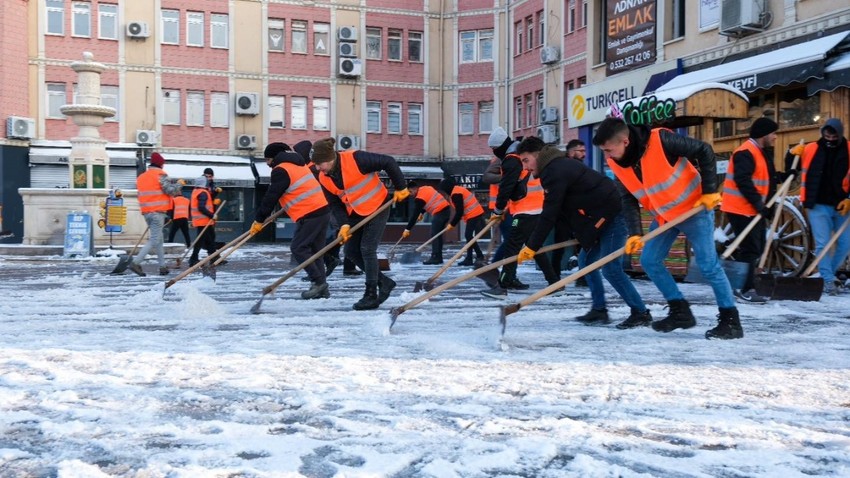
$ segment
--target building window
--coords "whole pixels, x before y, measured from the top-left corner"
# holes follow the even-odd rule
[[[268,103],[269,128],[285,128],[285,97],[281,96],[268,96]]]
[[[394,29],[388,29],[388,60],[393,61],[402,61],[402,30]]]
[[[466,31],[460,33],[461,37],[460,43],[461,51],[461,63],[492,61],[493,57],[492,50],[493,30],[481,30],[479,31]]]
[[[408,60],[411,62],[422,62],[422,53],[423,33],[416,31],[408,31]]]
[[[64,0],[46,0],[47,22],[47,28],[46,33],[56,35],[64,35]]]
[[[211,92],[210,111],[210,127],[220,127],[224,128],[229,127],[230,110],[229,109],[230,102],[228,93],[224,92]]]
[[[291,25],[292,34],[291,47],[291,51],[295,53],[307,54],[307,21],[293,21]],[[293,123],[293,128],[295,127]]]
[[[478,62],[493,61],[493,56],[492,46],[493,42],[493,29],[483,30],[478,31]]]
[[[117,28],[117,5],[113,4],[106,4],[102,3],[98,5],[98,38],[116,40],[118,35]]]
[[[329,121],[330,114],[329,110],[330,106],[330,100],[325,98],[313,98],[313,130],[330,130],[330,119]]]
[[[520,22],[516,22],[514,27],[515,31],[515,36],[514,55],[518,55],[522,53],[523,41],[523,24],[521,20]]]
[[[115,109],[115,115],[105,119],[105,121],[112,122],[117,122],[120,120],[119,95],[119,86],[101,86],[101,105],[113,108]]]
[[[72,12],[73,10],[72,20],[73,36],[78,37],[91,37],[91,6],[89,3],[75,2],[72,5]]]
[[[162,32],[162,44],[179,44],[180,37],[179,26],[179,11],[175,10],[162,10],[161,14]]]
[[[588,2],[587,0],[583,0],[582,4],[581,21],[581,27],[585,27],[587,26],[588,14]]]
[[[670,40],[685,37],[685,0],[665,0],[664,7],[668,13],[665,27],[664,38],[666,40]]]
[[[422,104],[409,103],[408,106],[408,135],[423,135],[422,122]]]
[[[268,48],[270,52],[284,52],[284,21],[277,19],[269,19],[268,24]]]
[[[307,129],[307,97],[292,97],[291,102],[291,129]]]
[[[323,23],[313,23],[314,46],[313,55],[329,55],[329,24]]]
[[[458,134],[463,135],[473,134],[474,128],[474,111],[472,103],[461,103],[458,105],[459,109],[458,128],[459,126]]]
[[[577,81],[578,83],[578,88],[580,88],[586,85],[587,84],[587,80],[586,77],[579,77]]]
[[[229,16],[226,14],[211,14],[210,27],[210,44],[212,48],[229,48]]]
[[[532,16],[528,16],[526,19],[527,37],[527,50],[533,49],[535,45],[534,44],[536,38],[534,34],[534,21]]]
[[[180,125],[181,121],[180,108],[180,92],[177,90],[163,90],[163,114],[162,125]]]
[[[522,127],[522,120],[523,108],[522,97],[515,97],[514,124],[514,130],[520,130]]]
[[[381,133],[381,102],[377,101],[367,101],[366,105],[367,113],[367,133]]]
[[[538,121],[540,116],[540,115],[545,107],[544,93],[541,91],[537,93],[537,113]]]
[[[187,120],[186,122],[187,126],[204,126],[204,116],[205,112],[204,109],[205,97],[204,92],[192,91],[187,93],[186,109],[187,107]]]
[[[387,104],[387,132],[390,134],[401,134],[402,131],[401,118],[402,103],[391,102]]]
[[[486,102],[479,102],[479,133],[490,133],[492,130],[493,122],[493,118],[494,104],[491,100]]]
[[[569,2],[567,18],[567,32],[570,33],[574,32],[576,27],[576,0],[570,0]]]
[[[204,47],[204,12],[187,12],[186,28],[187,34],[187,45],[189,46]]]
[[[545,16],[542,10],[536,13],[539,33],[538,34],[538,45],[543,46],[545,43],[546,34],[545,29]]]
[[[67,104],[66,87],[64,83],[47,83],[47,118],[64,118],[64,116],[60,110],[61,106]]]
[[[526,116],[525,127],[529,127],[533,125],[534,114],[534,105],[532,101],[532,96],[532,94],[525,95]]]
[[[475,45],[476,35],[476,31],[466,31],[460,33],[461,38],[460,42],[461,50],[461,63],[470,63],[476,61],[476,50]]]
[[[366,28],[366,55],[367,59],[380,60],[382,57],[382,32],[380,28]]]

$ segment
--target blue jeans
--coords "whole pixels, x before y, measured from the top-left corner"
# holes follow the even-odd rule
[[[714,210],[699,213],[655,238],[646,242],[640,258],[641,266],[668,302],[672,300],[680,300],[684,298],[671,274],[664,265],[664,261],[673,243],[680,232],[684,233],[694,253],[694,259],[704,279],[711,285],[719,308],[735,308],[735,303],[731,287],[717,255],[714,240]],[[654,220],[649,229],[654,230],[659,226]]]
[[[623,268],[624,255],[601,267],[601,274],[598,268],[585,276],[589,288],[591,292],[592,308],[598,310],[606,309],[605,293],[602,281],[603,276],[632,309],[639,312],[644,312],[648,309]],[[620,213],[601,229],[599,239],[596,245],[589,250],[582,248],[578,259],[581,268],[623,247],[626,241],[627,231],[625,220]]]
[[[815,243],[815,252],[816,256],[820,253],[833,234],[837,231],[848,217],[840,215],[834,207],[817,203],[813,208],[807,210],[809,222]],[[848,227],[838,239],[831,249],[818,264],[818,270],[825,283],[831,283],[836,279],[835,273],[842,264],[850,251],[850,227]]]

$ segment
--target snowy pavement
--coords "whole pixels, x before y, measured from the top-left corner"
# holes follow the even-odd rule
[[[681,284],[699,320],[696,328],[661,335],[648,328],[620,332],[612,326],[586,327],[570,319],[589,309],[589,291],[571,286],[562,297],[548,297],[508,317],[507,333],[501,340],[498,306],[527,297],[516,293],[503,303],[479,295],[483,282],[469,281],[401,315],[389,334],[389,309],[417,298],[413,283],[427,279],[438,267],[393,263],[389,273],[400,285],[378,311],[352,311],[351,306],[363,293],[363,279],[332,275],[330,300],[304,301],[297,297],[307,284],[295,276],[262,302],[262,315],[248,313],[261,296],[261,290],[290,269],[286,245],[249,245],[231,256],[214,281],[196,273],[162,293],[166,277],[109,276],[118,259],[38,260],[0,256],[0,476],[5,477],[491,477],[745,477],[850,476],[850,295],[822,298],[820,302],[781,302],[739,306],[746,338],[729,342],[704,340],[717,312],[707,285]],[[656,319],[664,317],[663,301],[651,282],[635,281]],[[522,265],[519,277],[537,289],[546,285],[532,265]],[[629,308],[609,293],[609,309],[615,322],[625,318]],[[469,270],[453,266],[439,281],[449,280]]]

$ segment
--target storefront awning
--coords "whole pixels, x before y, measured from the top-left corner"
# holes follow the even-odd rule
[[[163,153],[165,160],[164,170],[171,178],[188,180],[202,176],[204,169],[208,167],[213,168],[216,185],[226,187],[245,187],[249,188],[255,186],[255,177],[251,166],[252,158],[237,156],[197,155],[173,154]]]
[[[832,62],[825,68],[825,73],[824,78],[813,80],[807,83],[808,94],[813,95],[821,91],[832,91],[840,87],[850,87],[850,52],[846,52],[834,58]]]
[[[725,119],[744,119],[748,117],[748,97],[738,89],[723,83],[701,83],[657,91],[651,94],[617,103],[627,123],[656,125],[660,124],[682,126],[700,123],[704,118]]]
[[[792,46],[779,49],[728,63],[690,72],[676,77],[658,89],[659,91],[707,82],[717,82],[727,84],[748,93],[779,85],[783,86],[796,82],[802,83],[813,78],[823,78],[826,65],[824,61],[830,53],[847,45],[850,33],[842,32]]]

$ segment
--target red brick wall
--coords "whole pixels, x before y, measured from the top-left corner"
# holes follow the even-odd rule
[[[494,18],[492,14],[486,15],[465,16],[458,19],[458,37],[454,39],[454,43],[456,51],[452,53],[458,60],[458,82],[462,84],[465,83],[471,83],[493,81],[494,73],[494,61],[466,63],[460,63],[461,52],[460,51],[460,33],[465,31],[478,30],[486,30],[494,28],[493,20]],[[494,44],[493,57],[497,58],[500,52],[496,48],[496,42],[494,37]],[[447,61],[447,67],[451,64]]]
[[[20,20],[26,18],[27,12],[27,2],[22,0],[8,0],[0,3],[0,42],[3,46],[3,58],[0,64],[0,108],[2,112],[2,134],[5,138],[6,127],[6,118],[10,115],[30,117],[28,98],[29,87],[28,76],[28,56],[27,49],[28,29],[27,22]]]
[[[303,76],[314,76],[326,78],[336,71],[336,67],[331,64],[331,56],[314,55],[313,32],[313,26],[314,22],[330,24],[329,10],[324,8],[303,7],[270,3],[268,9],[268,18],[284,20],[284,52],[268,52],[269,62],[269,73],[273,74]],[[307,54],[295,53],[291,52],[292,26],[292,21],[307,21]],[[336,31],[331,30],[328,35],[329,47],[328,45],[329,54],[333,54],[336,47]]]
[[[331,131],[325,130],[313,130],[313,98],[331,98],[330,86],[325,83],[310,83],[279,81],[269,81],[269,96],[285,96],[285,127],[281,129],[269,129],[269,142],[284,142],[292,146],[303,140],[314,141],[321,138],[331,136]],[[292,129],[291,120],[291,100],[292,96],[307,97],[307,129]],[[331,119],[336,114],[334,104],[330,105],[330,110]]]
[[[420,88],[405,88],[370,86],[367,90],[367,101],[382,101],[381,125],[382,133],[368,133],[367,138],[367,143],[364,148],[369,151],[397,156],[420,155],[424,154],[424,135],[410,135],[406,132],[408,127],[407,108],[409,103],[424,103],[424,91]],[[401,134],[387,134],[387,101],[402,102]]]
[[[490,150],[487,145],[487,141],[490,133],[480,133],[479,102],[486,101],[493,101],[493,88],[484,87],[480,88],[468,88],[460,89],[458,93],[458,103],[473,103],[474,107],[474,121],[473,134],[469,135],[458,135],[458,154],[462,156],[470,156],[490,154]],[[496,111],[494,111],[494,121],[498,116]],[[455,121],[459,128],[459,119]],[[458,134],[454,131],[447,134]]]
[[[382,58],[378,60],[364,60],[366,73],[370,81],[387,81],[422,84],[424,80],[424,62],[408,62],[408,32],[412,30],[425,33],[424,17],[401,15],[378,13],[368,13],[366,17],[366,27],[371,28],[382,28]],[[388,61],[388,28],[402,29],[402,61]],[[360,32],[360,43],[365,42],[365,30]],[[422,56],[424,61],[425,48],[423,44]]]
[[[180,90],[181,125],[162,125],[160,144],[164,147],[203,148],[232,149],[235,141],[229,134],[229,128],[217,127],[210,127],[210,100],[212,92],[228,92],[228,78],[221,76],[203,76],[169,73],[162,73],[162,90],[173,89]],[[205,92],[204,126],[186,126],[186,103],[188,91],[201,91]],[[230,120],[236,122],[236,129],[238,134],[240,117]],[[161,114],[157,121],[163,121]],[[159,99],[160,92],[156,92]]]
[[[465,0],[457,2],[459,12],[476,10],[485,9],[492,9],[494,4],[493,0]],[[451,10],[451,4],[447,1],[447,11]]]

